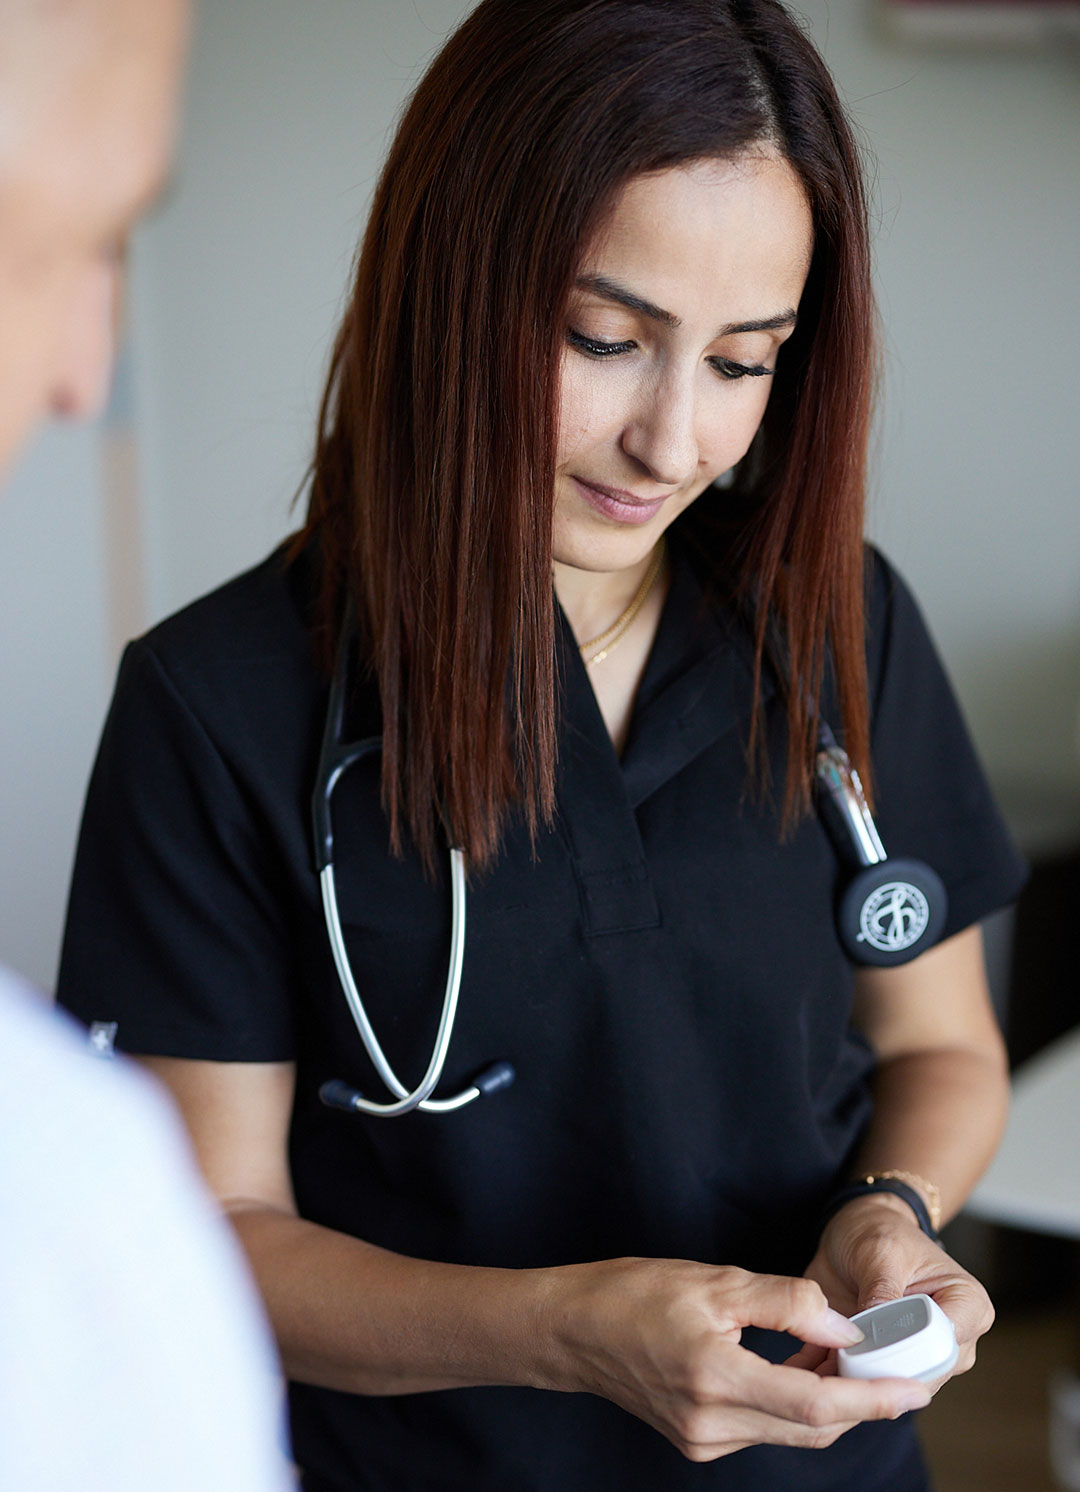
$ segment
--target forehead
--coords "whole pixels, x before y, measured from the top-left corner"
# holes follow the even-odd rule
[[[169,153],[187,17],[186,0],[75,0],[53,5],[31,0],[14,6],[22,19],[0,43],[0,189],[85,212],[97,204],[104,210],[118,210],[144,196],[157,182]],[[0,20],[14,1],[0,0]]]
[[[813,242],[812,214],[803,186],[790,164],[774,154],[747,154],[732,161],[708,160],[636,177],[622,187],[585,250],[581,267],[583,273],[602,273],[617,279],[684,319],[724,311],[724,321],[750,319],[780,308],[767,303],[777,300],[796,305],[808,270]]]

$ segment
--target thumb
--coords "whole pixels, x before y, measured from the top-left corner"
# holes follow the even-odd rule
[[[901,1298],[905,1294],[906,1280],[885,1269],[881,1269],[861,1285],[859,1292],[857,1312]]]

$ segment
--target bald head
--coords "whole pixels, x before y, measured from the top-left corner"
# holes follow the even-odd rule
[[[136,45],[140,10],[145,20],[156,9],[153,0],[141,7],[138,0],[0,0],[0,170],[10,165],[38,129],[57,125],[59,117],[71,109],[73,98],[91,82],[104,60]]]
[[[170,153],[177,86],[185,39],[188,0],[0,0],[0,325],[0,473],[24,435],[44,414],[91,414],[103,400],[111,358],[112,317],[120,246],[165,173]]]

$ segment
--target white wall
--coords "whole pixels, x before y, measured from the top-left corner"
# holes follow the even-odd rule
[[[1026,833],[1043,798],[1057,818],[1075,812],[1080,764],[1073,733],[1080,696],[1080,457],[1076,349],[1080,344],[1080,88],[1075,56],[934,56],[884,42],[875,35],[871,0],[804,0],[803,8],[875,153],[878,273],[888,352],[887,411],[882,421],[872,527],[914,582],[945,652],[986,758]],[[372,0],[203,0],[189,95],[188,119],[174,194],[137,243],[132,293],[134,398],[142,445],[147,621],[163,614],[258,558],[289,529],[289,501],[304,472],[329,339],[342,303],[351,259],[392,121],[419,68],[466,7],[457,0],[415,0],[401,7]],[[64,435],[37,452],[15,496],[0,504],[0,823],[0,943],[4,956],[44,982],[51,979],[67,861],[115,653],[104,602],[99,452],[90,436]]]
[[[362,0],[208,0],[201,7],[181,164],[174,199],[144,236],[137,259],[135,310],[146,414],[150,581],[153,611],[164,613],[262,556],[288,529],[290,504],[309,459],[329,342],[340,315],[354,253],[395,117],[421,66],[467,7],[458,0],[419,0],[398,7]]]
[[[887,370],[872,529],[914,582],[943,649],[990,770],[1026,837],[1045,838],[1036,823],[1046,809],[1080,827],[1080,419],[1080,57],[1075,53],[970,56],[919,51],[883,42],[875,31],[873,9],[857,0],[802,0],[808,18],[875,153],[878,285],[886,337]]]
[[[50,432],[25,458],[0,501],[0,883],[0,957],[43,985],[52,979],[78,817],[110,684],[104,585],[105,564],[99,465],[101,438],[95,430],[71,429]]]

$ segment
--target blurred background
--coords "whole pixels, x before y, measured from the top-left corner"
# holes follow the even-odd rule
[[[108,419],[96,430],[53,430],[26,456],[0,512],[0,944],[6,960],[47,990],[52,983],[80,806],[122,641],[264,555],[297,521],[291,501],[303,479],[327,356],[377,172],[398,111],[428,58],[468,7],[458,0],[207,0],[201,5],[179,164],[167,199],[133,244],[125,350]],[[831,66],[873,160],[873,229],[887,368],[875,449],[870,529],[919,594],[1014,832],[1037,868],[1028,904],[992,929],[996,992],[1020,1057],[1080,1020],[1080,980],[1067,938],[1080,904],[1080,537],[1080,53],[1075,42],[927,44],[915,27],[890,23],[876,0],[802,0],[801,11]],[[1007,1012],[1008,989],[1020,958],[1024,999]]]

